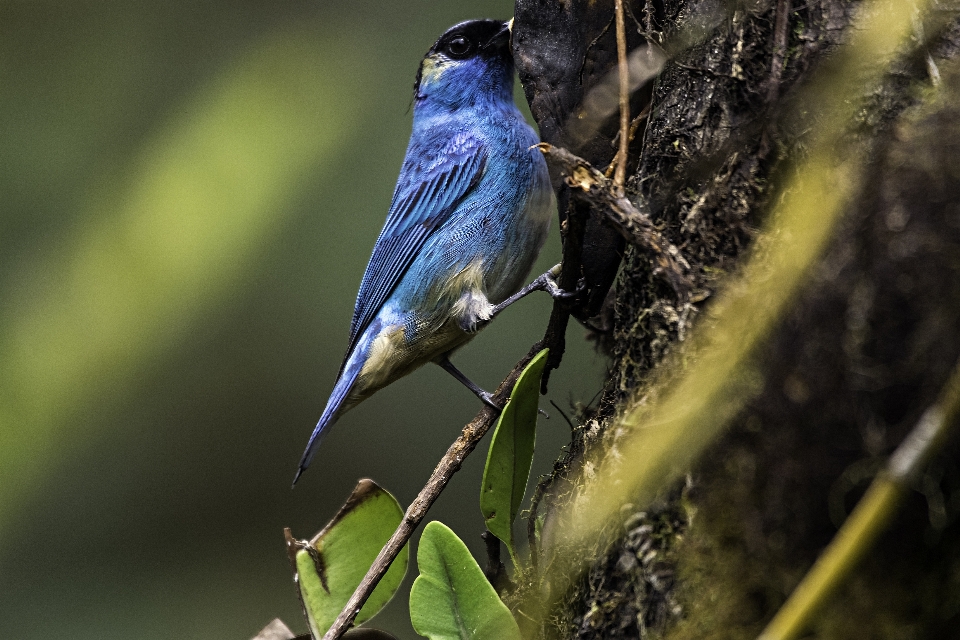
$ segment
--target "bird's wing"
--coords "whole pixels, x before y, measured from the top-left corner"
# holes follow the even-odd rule
[[[376,243],[362,281],[351,326],[350,341],[344,364],[361,336],[404,275],[430,235],[448,219],[451,213],[475,187],[483,173],[487,157],[486,150],[481,142],[468,134],[460,133],[451,136],[445,144],[427,145],[440,150],[428,155],[421,148],[411,147],[404,162],[385,225]]]

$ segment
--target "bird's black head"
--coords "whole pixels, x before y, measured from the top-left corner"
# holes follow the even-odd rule
[[[502,54],[502,50],[509,46],[510,30],[510,23],[495,20],[485,19],[466,21],[458,24],[448,29],[438,40],[429,51],[427,56],[439,54],[453,60],[463,60],[477,56],[493,57]]]
[[[415,84],[415,97],[419,99],[431,94],[442,94],[454,92],[487,91],[501,91],[505,76],[512,92],[513,64],[509,46],[511,22],[486,19],[466,21],[455,25],[447,30],[428,51],[419,68]]]

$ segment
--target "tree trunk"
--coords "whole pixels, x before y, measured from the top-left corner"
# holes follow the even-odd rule
[[[960,85],[958,12],[941,7],[917,23],[915,39],[880,84],[869,88],[845,137],[869,158],[841,224],[787,314],[764,347],[757,366],[759,391],[679,485],[654,504],[625,510],[624,535],[567,596],[543,632],[546,637],[606,638],[755,638],[831,538],[876,471],[935,397],[960,357]],[[587,322],[612,361],[600,407],[581,416],[577,439],[553,476],[539,486],[534,515],[556,508],[562,492],[552,490],[586,447],[605,440],[604,428],[628,400],[653,385],[651,373],[696,328],[698,316],[741,263],[791,167],[803,158],[805,140],[818,123],[804,117],[803,101],[825,60],[848,38],[857,13],[872,7],[860,2],[776,0],[726,5],[708,0],[666,0],[661,4],[630,3],[627,24],[632,49],[650,42],[667,50],[669,60],[653,85],[632,96],[634,116],[649,102],[650,115],[633,140],[628,195],[651,215],[688,264],[693,294],[682,299],[655,272],[646,253],[591,218],[583,231],[582,272],[589,289],[572,315]],[[960,468],[954,447],[931,466],[898,518],[811,628],[817,638],[960,638]],[[612,2],[517,0],[514,43],[521,79],[545,141],[569,148],[602,170],[613,157],[614,126],[603,120],[587,138],[572,135],[586,96],[616,64]],[[556,176],[563,218],[575,213],[564,183]],[[612,295],[604,295],[623,253]],[[568,227],[565,243],[581,241]]]

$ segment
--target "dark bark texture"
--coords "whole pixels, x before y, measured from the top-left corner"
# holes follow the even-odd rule
[[[517,1],[513,45],[520,78],[544,142],[563,147],[601,168],[610,164],[616,151],[613,140],[618,128],[618,113],[612,110],[604,117],[584,113],[582,106],[585,97],[615,68],[617,60],[613,1],[559,3],[549,0]],[[563,354],[566,329],[570,314],[584,320],[599,314],[618,271],[625,244],[621,235],[590,216],[571,200],[569,190],[557,173],[552,170],[552,177],[557,193],[562,234],[573,241],[564,243],[564,262],[577,267],[565,271],[560,280],[561,288],[573,291],[581,281],[586,290],[574,305],[556,303],[544,342],[550,349],[543,385],[545,390],[550,371],[558,366]],[[628,47],[633,50],[646,43],[636,27],[640,24],[635,13],[646,8],[642,0],[628,0],[625,4],[634,24],[628,33]],[[649,101],[649,86],[634,94],[631,101],[637,112]],[[654,13],[647,13],[647,23],[653,25]],[[638,141],[631,156],[637,158]],[[584,123],[583,115],[589,115],[589,124]]]
[[[667,493],[659,503],[625,517],[623,537],[564,600],[543,635],[576,638],[749,638],[758,634],[831,538],[876,471],[938,392],[960,356],[960,88],[958,8],[939,4],[882,82],[865,90],[861,108],[844,141],[868,157],[858,190],[828,248],[757,360],[763,388],[689,474],[686,484]],[[609,346],[612,365],[600,407],[583,417],[568,456],[538,491],[540,513],[560,499],[553,488],[586,445],[603,439],[603,430],[625,399],[649,386],[653,369],[677,348],[729,274],[736,271],[778,193],[781,176],[803,156],[805,137],[818,123],[804,117],[804,92],[833,51],[847,39],[861,2],[776,0],[724,5],[706,0],[666,0],[663,5],[632,4],[634,48],[646,38],[662,44],[672,57],[648,94],[650,116],[634,143],[628,195],[649,210],[664,235],[689,263],[694,295],[680,296],[655,274],[645,253],[627,245],[608,311],[612,321],[601,343]],[[960,638],[960,469],[955,445],[929,469],[896,521],[810,630],[815,638]],[[563,146],[565,126],[587,89],[612,65],[613,38],[595,40],[612,14],[612,2],[518,0],[516,49],[527,96],[547,142]],[[614,150],[602,157],[596,146],[572,150],[602,169]],[[594,260],[620,263],[618,248],[601,244],[583,250],[603,255]],[[607,42],[602,64],[588,65],[592,42]]]

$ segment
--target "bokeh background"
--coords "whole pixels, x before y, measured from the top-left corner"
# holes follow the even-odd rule
[[[437,367],[427,367],[373,397],[339,422],[294,492],[289,489],[297,461],[333,383],[346,341],[356,288],[386,211],[408,138],[412,84],[420,57],[444,29],[463,18],[511,16],[508,0],[375,2],[210,0],[55,2],[0,1],[0,639],[248,639],[276,615],[305,632],[283,546],[282,527],[308,538],[333,514],[359,477],[373,477],[408,505],[456,433],[478,410],[477,400]],[[544,330],[551,303],[538,294],[508,310],[454,360],[481,384],[492,388]],[[589,402],[599,390],[604,364],[572,326],[567,360],[541,404],[552,416],[541,422],[535,472],[546,471],[568,438],[568,425],[548,403]],[[481,558],[478,497],[485,443],[458,474],[429,517],[450,524]],[[412,567],[404,590],[373,623],[406,639],[415,637],[406,617],[406,591],[415,572]],[[556,227],[536,268],[543,271],[560,258]]]

